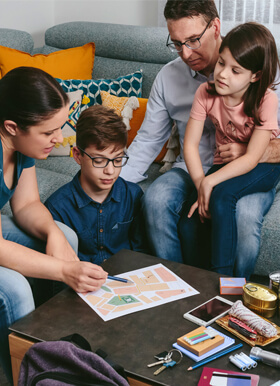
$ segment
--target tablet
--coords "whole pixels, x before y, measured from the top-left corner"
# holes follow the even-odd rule
[[[183,317],[199,325],[204,326],[208,326],[217,319],[225,315],[229,310],[234,303],[219,296],[217,296],[204,303],[188,312],[183,315]]]

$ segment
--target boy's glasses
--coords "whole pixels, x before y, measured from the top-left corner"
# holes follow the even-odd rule
[[[111,159],[104,157],[92,157],[86,152],[78,146],[77,147],[80,151],[86,155],[91,159],[93,167],[100,168],[105,168],[110,163],[108,162],[112,162],[114,167],[119,168],[125,166],[129,158],[126,154],[123,156],[116,157],[112,159]]]

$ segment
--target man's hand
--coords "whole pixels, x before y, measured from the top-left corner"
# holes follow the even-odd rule
[[[246,153],[247,148],[247,144],[241,143],[227,143],[229,144],[220,145],[217,150],[218,150],[219,154],[223,161],[223,163],[228,163],[238,158]]]
[[[70,261],[64,263],[63,270],[62,268],[63,281],[77,292],[81,292],[83,293],[95,291],[99,289],[105,282],[108,275],[101,267],[96,265],[89,262],[83,262],[79,261],[75,262],[68,262]]]

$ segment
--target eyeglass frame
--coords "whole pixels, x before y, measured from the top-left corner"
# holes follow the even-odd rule
[[[201,43],[200,40],[207,30],[210,24],[213,20],[212,18],[208,23],[205,28],[201,34],[198,38],[188,39],[184,42],[182,43],[178,41],[178,44],[180,44],[180,51],[175,48],[176,51],[178,52],[182,52],[183,48],[182,49],[183,45],[192,50],[195,50],[200,48],[201,47]],[[194,48],[193,48],[188,45],[187,44],[188,40],[189,42],[190,40],[194,40],[198,41],[199,45],[198,47]],[[168,34],[168,37],[166,42],[166,46],[173,52],[176,52],[171,50],[170,46],[171,44],[175,44],[174,42],[168,43],[170,36],[170,34]]]
[[[124,156],[119,156],[112,159],[110,159],[106,157],[102,157],[98,156],[99,157],[93,157],[89,155],[86,151],[82,149],[78,146],[77,147],[81,152],[85,154],[90,158],[92,162],[92,166],[96,168],[103,168],[107,167],[110,162],[112,162],[113,166],[116,168],[120,168],[126,165],[127,162],[129,158],[129,157],[124,151]],[[95,159],[99,159],[97,158],[106,159],[107,161],[107,162],[105,166],[95,166],[93,163]],[[114,162],[114,161],[119,158],[126,159],[125,163],[120,166],[116,166]]]

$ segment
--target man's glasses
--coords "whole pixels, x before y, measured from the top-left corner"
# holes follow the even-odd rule
[[[112,159],[111,159],[104,157],[92,157],[86,152],[84,150],[77,146],[77,147],[80,151],[86,155],[91,159],[93,167],[100,168],[105,168],[110,163],[108,162],[112,162],[114,167],[119,168],[125,166],[129,158],[126,154],[123,156],[116,157]]]
[[[169,44],[170,35],[168,35],[166,45],[171,51],[172,52],[182,52],[183,48],[183,45],[190,49],[195,50],[199,48],[200,48],[201,44],[200,40],[208,28],[212,21],[211,19],[199,37],[195,38],[188,39],[184,42],[183,43],[179,42],[170,42]]]

